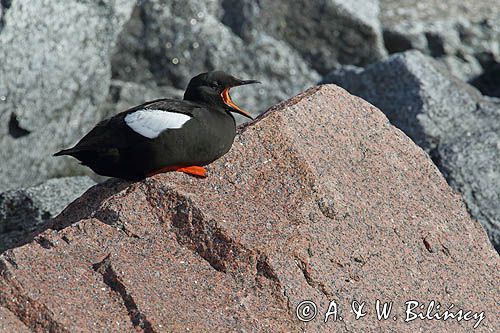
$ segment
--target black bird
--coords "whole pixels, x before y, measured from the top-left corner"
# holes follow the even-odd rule
[[[260,82],[255,80],[240,80],[221,71],[214,71],[200,74],[190,80],[182,100],[162,99],[154,100],[132,108],[100,122],[72,148],[59,151],[53,156],[71,155],[98,174],[131,180],[138,180],[158,173],[170,171],[181,171],[195,176],[206,177],[206,170],[204,166],[223,156],[231,148],[236,132],[236,122],[231,112],[239,113],[251,119],[253,118],[230,99],[229,90],[233,87]]]

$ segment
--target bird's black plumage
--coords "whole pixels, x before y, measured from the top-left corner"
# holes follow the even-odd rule
[[[141,179],[160,170],[164,170],[170,167],[205,166],[223,155],[231,148],[236,132],[235,120],[230,112],[236,112],[249,116],[232,102],[229,96],[229,88],[236,86],[259,82],[254,80],[242,81],[220,71],[215,71],[201,74],[191,79],[184,96],[184,100],[161,99],[148,102],[120,113],[111,118],[101,121],[72,148],[60,151],[54,156],[71,155],[100,175],[129,179]],[[174,117],[178,114],[188,116],[180,128],[167,128],[159,132],[157,137],[147,137],[149,128],[145,128],[142,134],[131,127],[128,116],[140,111],[144,124],[157,128],[153,116]]]

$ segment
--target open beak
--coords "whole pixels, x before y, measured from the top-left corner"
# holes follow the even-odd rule
[[[253,120],[253,118],[249,113],[238,106],[233,102],[230,96],[229,92],[231,88],[226,88],[222,91],[221,96],[225,104],[230,107],[232,112],[238,113],[244,116]],[[246,84],[260,83],[260,81],[254,80],[243,80],[238,82],[235,86],[248,85]]]

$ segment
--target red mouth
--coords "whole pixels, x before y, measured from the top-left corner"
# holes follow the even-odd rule
[[[251,119],[253,119],[251,115],[246,111],[241,108],[234,103],[231,98],[229,92],[230,88],[227,88],[222,91],[221,96],[225,104],[233,109],[234,111],[235,112],[240,114]]]

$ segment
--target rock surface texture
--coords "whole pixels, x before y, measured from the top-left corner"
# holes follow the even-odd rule
[[[43,228],[45,224],[49,220],[60,213],[67,205],[80,196],[89,188],[96,183],[89,178],[81,176],[82,177],[72,177],[52,179],[33,187],[8,191],[0,193],[0,253],[5,250],[21,243],[25,243],[31,234]]]
[[[460,81],[441,69],[432,58],[426,56],[417,51],[410,51],[392,56],[388,59],[361,69],[353,67],[345,67],[332,72],[324,81],[338,84],[354,94],[362,97],[382,110],[394,125],[401,129],[430,154],[447,179],[451,186],[462,194],[472,216],[477,219],[484,225],[495,248],[500,251],[500,99],[484,97],[473,87]]]
[[[416,49],[436,58],[440,64],[447,68],[455,75],[465,81],[473,80],[478,76],[484,77],[475,83],[481,88],[484,81],[500,62],[500,7],[497,0],[478,0],[472,1],[452,0],[448,1],[432,0],[380,0],[380,20],[383,24],[385,45],[390,53],[405,51],[411,49]],[[487,83],[484,87],[484,92],[495,94]]]
[[[123,25],[129,19],[135,0],[103,0],[97,5],[91,1],[61,1],[45,0],[41,1],[17,0],[16,1],[1,1],[10,5],[2,16],[3,26],[0,32],[0,106],[0,144],[1,150],[0,191],[36,184],[46,179],[70,173],[69,160],[52,158],[52,154],[62,147],[71,145],[101,119],[99,108],[106,98],[111,77],[110,58],[117,37]]]
[[[136,183],[111,180],[92,188],[56,218],[51,228],[40,234],[33,243],[8,251],[0,257],[0,314],[5,331],[33,330],[58,332],[77,331],[240,331],[377,332],[391,330],[397,331],[470,332],[474,323],[470,321],[417,320],[404,324],[404,302],[438,300],[442,305],[485,313],[477,332],[493,332],[500,324],[496,311],[498,294],[499,260],[479,223],[470,219],[460,197],[453,193],[426,153],[395,127],[373,106],[337,87],[331,85],[314,88],[274,108],[255,122],[241,129],[231,152],[211,165],[209,178],[198,179],[179,173],[161,174]],[[305,324],[295,318],[295,306],[304,299],[315,301],[321,314],[314,320]],[[376,299],[395,302],[393,312],[397,320],[377,321],[373,312]],[[336,300],[342,307],[343,321],[323,323],[322,319],[330,300]],[[367,302],[368,317],[356,321],[348,308],[353,299]]]
[[[206,70],[221,69],[245,78],[257,79],[263,82],[261,89],[246,90],[244,95],[239,95],[237,89],[233,91],[235,99],[255,115],[265,110],[268,106],[283,100],[316,83],[322,74],[326,73],[339,64],[363,65],[380,60],[385,53],[380,25],[378,19],[378,2],[373,0],[339,1],[325,1],[321,0],[295,1],[292,7],[288,1],[267,0],[263,1],[233,0],[207,1],[192,0],[154,0],[141,2],[137,7],[132,18],[121,35],[112,64],[114,78],[149,85],[166,85],[184,89],[191,77]]]

